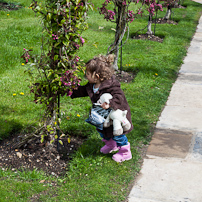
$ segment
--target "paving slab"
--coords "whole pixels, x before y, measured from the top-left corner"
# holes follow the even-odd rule
[[[158,128],[176,130],[185,131],[189,131],[198,132],[202,131],[202,110],[198,108],[191,107],[171,106],[166,106],[162,112],[158,122],[157,121],[156,127]]]
[[[200,56],[197,54],[187,54],[187,55],[184,59],[184,61],[185,65],[186,63],[190,65],[190,70],[192,67],[192,63],[197,63],[201,64],[202,62],[202,57],[198,57]]]
[[[202,85],[202,74],[198,74],[186,73],[180,73],[178,76],[177,80],[176,80],[175,84],[187,84],[198,85]]]
[[[189,73],[202,74],[202,61],[197,61],[199,62],[194,61],[190,61],[188,62],[187,62],[183,64],[182,65],[180,71],[179,69],[179,73]]]
[[[147,155],[153,155],[161,157],[165,157],[186,158],[190,150],[190,146],[192,142],[192,140],[193,134],[189,132],[177,131],[173,130],[161,129],[156,129],[153,136],[147,151]]]
[[[172,88],[166,104],[168,106],[184,106],[189,107],[202,108],[202,85],[194,85],[190,84],[188,85],[184,85],[178,82],[179,83],[175,83],[175,84]]]
[[[192,44],[195,45],[197,45],[193,42],[199,42],[200,46],[202,42],[202,33],[201,32],[197,32],[197,29],[202,28],[202,25],[198,25],[196,31],[196,32],[193,37],[192,42],[191,40],[190,46],[192,46]]]
[[[135,185],[130,194],[128,200],[130,202],[202,202],[202,164],[197,162],[189,162],[185,160],[174,159],[158,158],[152,156],[148,159],[144,159],[143,166],[140,175],[136,181]]]
[[[202,54],[202,46],[201,42],[197,41],[199,40],[194,40],[191,45],[193,45],[189,47],[188,50],[188,54]]]
[[[190,154],[187,156],[187,160],[196,161],[201,162],[202,164],[202,132],[197,132],[194,136],[191,146]]]

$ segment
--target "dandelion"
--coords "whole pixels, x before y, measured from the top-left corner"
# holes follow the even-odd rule
[[[21,91],[20,95],[24,95],[23,91],[22,93]]]
[[[7,14],[8,17],[10,14]]]
[[[77,113],[77,117],[80,117],[79,113],[78,115]]]
[[[25,65],[23,62],[21,65]]]
[[[16,96],[16,93],[13,93],[13,96]]]
[[[156,76],[159,76],[157,75],[159,74],[155,73]]]
[[[127,63],[126,66],[128,66]]]
[[[53,123],[56,125],[57,123],[58,122]]]

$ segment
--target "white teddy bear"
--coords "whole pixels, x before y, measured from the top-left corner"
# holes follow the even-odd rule
[[[105,121],[104,123],[104,127],[108,127],[113,124],[113,134],[114,136],[118,136],[123,134],[123,132],[128,131],[131,127],[131,125],[127,118],[126,119],[127,110],[123,111],[118,109],[116,110],[114,110],[112,109]],[[109,93],[104,93],[97,102],[97,103],[101,104],[105,102],[109,104],[109,100],[113,98],[113,96]]]

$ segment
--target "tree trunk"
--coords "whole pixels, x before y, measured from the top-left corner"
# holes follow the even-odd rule
[[[147,31],[146,34],[151,35],[154,33],[151,31],[152,20],[152,17],[150,13],[149,15],[149,18],[147,27]]]
[[[170,4],[167,8],[167,11],[164,18],[165,20],[169,20],[171,16],[171,8]]]
[[[118,70],[118,61],[119,49],[117,48],[114,52],[115,57],[114,60],[113,66],[115,70]]]
[[[118,70],[118,60],[119,50],[119,46],[125,34],[126,30],[126,19],[125,12],[126,6],[123,6],[122,3],[118,2],[117,3],[118,11],[118,15],[116,17],[116,29],[114,42],[108,47],[108,50],[107,55],[113,53],[115,56],[114,64],[113,65],[115,70]]]

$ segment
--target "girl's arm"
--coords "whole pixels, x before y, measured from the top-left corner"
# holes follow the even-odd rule
[[[79,86],[77,90],[73,90],[73,92],[71,96],[72,99],[80,97],[84,97],[88,96],[88,92],[87,94],[86,86],[89,84],[87,84],[83,86]]]
[[[122,88],[118,88],[111,90],[110,94],[114,97],[111,99],[110,100],[110,104],[109,102],[110,107],[114,109],[115,110],[125,108],[123,107],[126,103],[125,104],[126,99],[125,101],[125,96],[122,90],[120,89]]]

